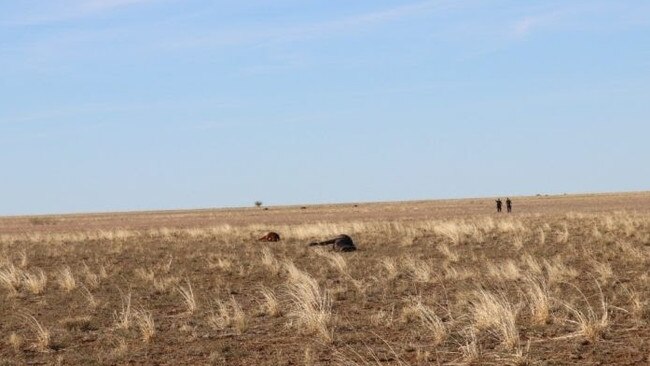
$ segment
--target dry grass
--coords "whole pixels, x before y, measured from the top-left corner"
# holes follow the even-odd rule
[[[224,330],[228,328],[232,328],[236,334],[243,334],[248,329],[249,323],[246,315],[240,305],[234,297],[231,297],[229,302],[224,302],[220,300],[216,300],[213,306],[213,310],[211,314],[208,318],[208,322],[210,326],[217,330]]]
[[[579,288],[577,290],[583,298],[586,305],[586,311],[581,311],[577,306],[565,303],[566,308],[568,309],[573,317],[574,318],[567,321],[576,325],[577,330],[572,336],[580,336],[592,342],[597,341],[604,333],[608,328],[610,323],[609,316],[609,306],[605,298],[600,285],[596,281],[600,296],[600,305],[601,309],[600,314],[593,308],[584,294]]]
[[[493,330],[497,335],[501,342],[507,349],[512,350],[519,345],[519,333],[516,325],[517,309],[507,300],[505,296],[491,293],[484,290],[479,290],[476,294],[476,301],[472,309],[472,314],[474,321],[474,325],[478,330],[485,329]]]
[[[459,348],[462,355],[461,361],[465,364],[474,364],[480,361],[482,354],[478,339],[476,332],[473,328],[469,328],[471,329],[465,331],[464,342]]]
[[[197,309],[197,304],[191,284],[187,279],[185,287],[180,286],[176,289],[181,296],[185,305],[188,314],[193,314]]]
[[[66,266],[58,272],[57,282],[60,288],[67,292],[69,292],[73,290],[77,287],[77,283],[71,271],[70,267]]]
[[[35,295],[41,295],[45,290],[47,282],[47,278],[43,270],[39,270],[35,273],[24,272],[23,277],[23,282],[26,289],[31,293]]]
[[[4,268],[0,269],[0,283],[8,290],[11,295],[17,294],[20,288],[21,284],[22,271],[14,266],[13,264],[9,264]]]
[[[420,300],[413,306],[418,315],[423,327],[431,336],[433,341],[433,346],[437,346],[445,341],[448,335],[448,331],[445,324],[432,308],[423,304]]]
[[[249,326],[248,319],[240,304],[236,301],[234,297],[231,298],[232,319],[232,323],[233,327],[237,334],[241,335],[241,334],[245,333]]]
[[[14,332],[13,332],[8,336],[7,343],[11,348],[12,348],[14,352],[19,352],[21,349],[24,342],[24,341],[23,337],[18,334]]]
[[[266,287],[262,287],[260,291],[261,295],[262,295],[264,300],[262,304],[262,313],[273,317],[277,317],[282,315],[282,311],[278,299],[275,294],[272,290]]]
[[[398,266],[396,262],[393,258],[383,258],[381,262],[382,265],[387,274],[386,279],[390,281],[396,278],[399,274],[399,270]]]
[[[269,248],[263,248],[262,253],[261,259],[261,263],[269,270],[272,275],[277,276],[280,272],[282,267],[279,261],[275,257],[272,253]]]
[[[220,300],[216,300],[212,306],[212,312],[208,318],[208,324],[213,328],[220,331],[225,329],[232,324],[232,316],[228,305]]]
[[[323,290],[315,279],[308,274],[298,269],[290,262],[285,264],[289,277],[289,281],[287,284],[287,293],[291,303],[291,309],[289,316],[296,320],[298,326],[310,332],[318,334],[322,339],[329,342],[332,341],[333,334],[330,325],[333,316],[332,311],[332,301],[327,292]]]
[[[129,329],[131,325],[133,314],[131,306],[131,294],[130,292],[126,294],[121,293],[121,310],[114,313],[114,317],[115,327],[119,329]]]
[[[87,302],[88,306],[92,309],[96,308],[97,307],[99,303],[98,301],[88,288],[82,285],[81,287],[81,291],[83,295]]]
[[[133,314],[134,321],[140,331],[143,342],[150,342],[154,337],[156,333],[155,325],[152,313],[144,309],[137,309]]]
[[[424,365],[519,365],[579,363],[584,364],[644,364],[648,354],[649,315],[650,213],[639,205],[636,211],[604,210],[602,202],[579,199],[571,213],[560,212],[562,197],[544,197],[519,205],[513,215],[476,214],[482,203],[447,202],[439,209],[426,203],[331,208],[330,212],[307,208],[286,216],[281,209],[228,211],[176,212],[154,215],[158,221],[145,223],[142,214],[56,217],[56,225],[32,225],[27,218],[0,219],[0,330],[3,335],[0,358],[11,364],[114,364],[143,363],[248,365],[255,364]],[[338,253],[307,247],[306,243],[342,233],[352,236],[360,251],[353,253]],[[257,243],[257,232],[279,231],[284,239],[279,243]],[[448,211],[461,204],[463,212]],[[620,197],[608,205],[619,205]]]
[[[34,346],[38,351],[43,352],[49,350],[51,340],[50,339],[50,334],[49,330],[42,325],[36,318],[31,315],[27,314],[23,314],[23,319],[27,322],[29,327],[31,328],[35,335]]]
[[[432,282],[436,279],[433,269],[430,264],[426,261],[417,259],[410,256],[403,259],[403,265],[414,281],[427,283]]]
[[[528,298],[531,315],[531,322],[535,325],[540,326],[546,324],[550,321],[551,307],[551,300],[546,282],[543,278],[539,279],[530,276],[527,281],[526,294]]]

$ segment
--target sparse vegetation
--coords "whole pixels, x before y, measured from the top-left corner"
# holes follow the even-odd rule
[[[567,364],[642,364],[647,361],[649,324],[650,205],[632,207],[627,211],[613,211],[595,197],[592,206],[582,203],[568,212],[537,206],[538,212],[498,216],[470,211],[477,205],[462,206],[455,211],[417,203],[348,207],[278,208],[272,217],[256,210],[183,212],[95,216],[52,217],[56,225],[35,224],[28,218],[0,220],[0,295],[5,306],[0,306],[0,358],[14,364],[96,363],[101,364],[145,363],[250,365],[265,359],[274,364],[352,365]],[[335,253],[323,248],[309,248],[304,244],[341,233],[351,234],[360,250],[354,253]],[[281,243],[259,243],[257,234],[273,229],[283,235]],[[540,206],[551,199],[530,201]]]

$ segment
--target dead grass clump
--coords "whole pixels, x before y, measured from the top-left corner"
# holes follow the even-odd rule
[[[262,304],[262,313],[273,317],[277,317],[283,315],[277,297],[274,292],[270,289],[266,287],[262,286],[260,291],[262,296],[264,300]]]
[[[602,239],[603,235],[599,229],[597,225],[594,224],[591,231],[591,235],[594,239],[598,240]]]
[[[264,266],[268,269],[273,276],[277,276],[281,270],[281,263],[277,260],[268,247],[265,247],[262,251],[261,261]]]
[[[399,274],[399,270],[397,264],[393,258],[387,257],[383,259],[382,258],[381,264],[384,269],[385,270],[387,275],[385,278],[390,281],[391,280],[395,279]]]
[[[570,235],[568,229],[567,223],[563,223],[562,225],[562,229],[557,231],[556,232],[556,242],[559,244],[566,244],[568,241]]]
[[[98,302],[95,297],[86,286],[83,285],[80,287],[83,295],[87,302],[89,306],[89,307],[93,309],[97,307],[98,303]]]
[[[208,318],[208,324],[213,328],[217,330],[223,330],[227,328],[232,327],[237,334],[242,334],[248,329],[248,323],[246,315],[241,307],[234,297],[231,297],[230,301],[227,303],[217,299],[214,304],[212,313]]]
[[[243,334],[248,328],[249,323],[246,315],[239,303],[231,296],[232,322],[233,327],[237,334]]]
[[[191,284],[188,279],[186,283],[187,287],[179,286],[177,288],[178,293],[182,296],[182,298],[187,310],[187,313],[191,315],[196,311],[197,307],[196,299],[195,298]]]
[[[519,232],[527,230],[521,221],[511,219],[507,219],[505,220],[497,221],[496,228],[499,232],[504,233]]]
[[[381,309],[376,312],[370,316],[369,320],[372,325],[377,326],[384,326],[390,328],[394,321],[393,312],[394,314],[394,308],[389,312]]]
[[[448,261],[453,262],[458,262],[459,258],[459,256],[457,252],[450,249],[448,245],[446,243],[442,243],[438,245],[438,250],[446,257]]]
[[[47,282],[47,278],[44,272],[40,269],[35,273],[24,272],[23,277],[23,283],[25,288],[31,293],[35,295],[41,295],[45,290]]]
[[[521,250],[523,247],[524,238],[522,234],[520,233],[515,233],[512,237],[512,243],[513,247],[517,250]]]
[[[425,261],[416,259],[410,256],[403,259],[403,265],[414,280],[418,282],[422,282],[426,283],[433,282],[434,278],[433,270],[429,263]]]
[[[169,292],[172,289],[176,288],[180,282],[180,278],[175,276],[169,276],[161,278],[157,277],[153,280],[153,285],[156,292],[161,293]]]
[[[15,332],[11,332],[11,333],[7,339],[7,343],[14,351],[15,352],[19,352],[23,345],[23,337],[19,334]]]
[[[624,285],[620,285],[622,289],[628,297],[630,302],[630,312],[632,315],[634,320],[638,322],[643,322],[646,317],[648,313],[648,301],[643,299],[642,298],[640,293],[633,288],[631,289]]]
[[[50,334],[49,330],[40,323],[31,315],[27,314],[23,314],[23,318],[27,321],[28,325],[33,331],[35,334],[35,341],[34,346],[38,351],[43,352],[47,351],[50,346]]]
[[[331,267],[335,269],[340,273],[345,276],[349,276],[347,265],[347,263],[345,259],[341,254],[333,252],[329,252],[327,258],[329,263]]]
[[[143,342],[148,342],[153,339],[156,333],[154,320],[152,314],[148,311],[144,309],[140,309],[133,312],[133,317],[137,326],[140,331],[142,338]]]
[[[87,331],[93,329],[91,322],[91,316],[76,316],[78,317],[67,318],[60,320],[61,325],[68,331]]]
[[[459,281],[465,280],[476,277],[476,273],[474,271],[467,268],[457,268],[447,264],[444,264],[443,268],[444,278],[448,280]]]
[[[606,283],[615,276],[611,265],[607,262],[600,262],[593,259],[592,263],[594,270],[599,277],[599,278],[602,283]]]
[[[471,310],[476,329],[486,329],[493,330],[503,345],[508,349],[513,349],[519,345],[519,333],[516,324],[517,309],[502,295],[496,295],[481,289],[475,294],[476,300]]]
[[[4,269],[0,269],[0,283],[8,290],[11,295],[17,294],[21,284],[23,275],[21,270],[17,268],[12,264],[8,264]]]
[[[212,255],[212,256],[208,257],[208,267],[211,269],[219,269],[227,272],[231,270],[233,266],[233,262],[230,259]]]
[[[531,313],[531,322],[535,325],[542,325],[547,324],[550,320],[550,315],[551,305],[547,285],[543,278],[535,279],[531,277],[527,279],[526,296],[527,296]]]
[[[479,344],[477,335],[476,330],[472,327],[471,327],[465,331],[464,340],[464,344],[460,345],[460,351],[462,356],[462,360],[464,364],[470,365],[479,362],[482,356],[482,352]]]
[[[137,268],[135,271],[135,276],[143,281],[148,282],[152,282],[156,279],[155,273],[153,269]]]
[[[289,316],[297,322],[297,325],[310,332],[318,334],[325,341],[331,342],[333,335],[329,327],[332,320],[332,300],[328,293],[321,288],[316,280],[308,274],[297,269],[293,263],[287,263],[285,266],[289,274],[289,280],[287,284],[287,292],[291,305],[291,310]]]
[[[28,257],[26,252],[23,248],[23,250],[18,251],[18,255],[19,259],[18,264],[20,268],[26,268],[28,263]]]
[[[433,339],[433,345],[436,346],[442,343],[447,337],[448,333],[447,328],[445,324],[437,314],[429,307],[425,305],[420,301],[417,301],[414,306],[415,310],[419,316],[422,325],[431,335]]]
[[[223,330],[230,326],[232,321],[231,313],[228,305],[220,300],[216,300],[211,308],[213,308],[212,312],[208,318],[208,324],[216,330]]]
[[[109,352],[108,357],[113,360],[118,360],[126,356],[128,351],[128,346],[126,342],[123,338],[118,338],[118,339],[112,342],[112,347]]]
[[[596,283],[599,291],[600,299],[601,313],[599,316],[591,305],[582,291],[576,288],[580,293],[587,307],[586,311],[581,311],[574,305],[565,303],[565,306],[573,316],[573,319],[567,321],[577,326],[577,331],[569,336],[580,336],[591,342],[597,341],[609,327],[609,316],[608,305],[601,288],[597,281]]]
[[[435,233],[442,236],[450,241],[452,245],[457,245],[461,243],[465,237],[470,236],[477,238],[478,242],[481,238],[481,234],[475,225],[468,224],[464,222],[449,221],[445,222],[439,223],[433,228]]]
[[[493,278],[500,281],[513,281],[517,280],[521,278],[521,273],[519,268],[513,260],[509,259],[499,264],[492,263],[488,263],[487,267],[489,275]]]
[[[24,340],[22,336],[14,332],[12,332],[9,336],[7,340],[8,345],[12,348],[14,352],[18,352],[21,350]]]
[[[546,234],[543,228],[538,228],[537,233],[539,245],[544,245],[546,241]]]
[[[521,257],[521,261],[525,264],[531,274],[537,275],[541,275],[542,273],[542,266],[531,254],[527,253]]]
[[[125,295],[121,293],[121,309],[119,313],[115,312],[114,315],[115,327],[119,329],[129,329],[131,325],[131,322],[133,315],[131,307],[131,294],[130,292]]]
[[[83,264],[82,271],[82,275],[86,286],[92,289],[95,289],[99,287],[101,280],[101,276],[93,272],[85,262]]]
[[[58,273],[57,281],[59,285],[64,291],[69,292],[73,290],[77,287],[77,283],[71,271],[70,267],[66,266]]]
[[[543,261],[543,265],[546,272],[549,284],[557,283],[575,278],[579,275],[578,271],[568,266],[561,260],[561,259],[557,258],[550,262],[544,259]]]
[[[640,249],[636,247],[628,241],[620,239],[616,241],[616,246],[624,253],[627,260],[632,261],[644,261],[647,257],[645,253]]]
[[[169,254],[165,260],[161,262],[159,262],[156,266],[156,268],[158,272],[164,274],[168,274],[171,270],[172,264],[174,259],[173,255]]]

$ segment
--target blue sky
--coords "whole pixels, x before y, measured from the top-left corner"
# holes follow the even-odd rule
[[[269,205],[515,195],[520,194],[646,190],[650,188],[650,9],[648,1],[522,1],[252,0],[248,1],[154,0],[0,0],[0,193],[0,215],[97,211],[248,206],[258,199]]]

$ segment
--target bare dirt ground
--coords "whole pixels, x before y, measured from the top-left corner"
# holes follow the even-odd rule
[[[650,192],[624,194],[514,197],[514,214],[494,213],[494,199],[483,199],[282,207],[47,216],[0,218],[0,365],[44,364],[285,365],[443,365],[447,364],[538,365],[650,365],[650,276]],[[342,232],[351,236],[360,250],[344,254],[305,245],[310,241],[331,237]],[[283,241],[263,244],[254,240],[269,230],[278,231]]]

